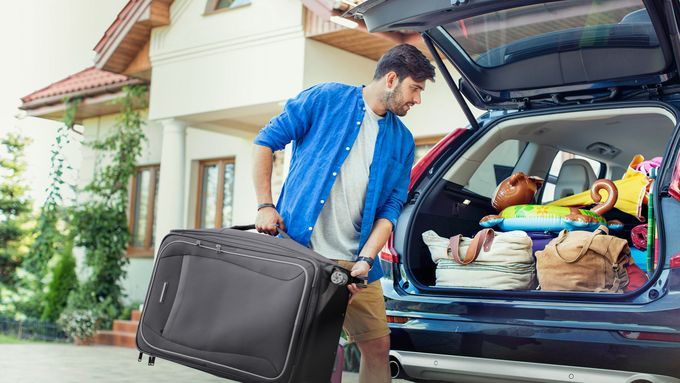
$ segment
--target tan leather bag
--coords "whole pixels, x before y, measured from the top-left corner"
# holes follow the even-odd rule
[[[630,262],[630,250],[626,240],[608,235],[608,229],[604,226],[600,226],[595,232],[563,230],[559,235],[548,244],[544,250],[536,252],[537,262],[537,272],[540,290],[563,291],[584,291],[622,293],[629,281],[625,266]]]

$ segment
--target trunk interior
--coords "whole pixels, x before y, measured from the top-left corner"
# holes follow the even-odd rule
[[[484,216],[498,214],[491,202],[498,184],[517,171],[546,180],[531,203],[543,205],[567,196],[587,191],[596,179],[621,180],[635,155],[642,155],[647,160],[664,155],[676,125],[676,116],[661,105],[648,104],[644,106],[615,107],[568,111],[506,119],[484,128],[485,132],[471,143],[470,141],[441,167],[428,182],[421,183],[417,189],[420,196],[413,207],[404,244],[396,243],[398,249],[403,249],[404,261],[410,280],[426,287],[434,287],[433,292],[445,292],[458,286],[437,283],[437,266],[421,234],[432,229],[438,236],[446,239],[459,233],[470,238],[481,229],[479,222]],[[648,206],[639,202],[637,211],[623,211],[616,207],[603,215],[606,220],[619,220],[624,224],[623,229],[610,232],[615,236],[628,240],[631,250],[631,229],[646,222]],[[637,189],[619,188],[620,199]],[[635,261],[641,266],[640,256],[646,256],[638,252]],[[577,169],[591,167],[575,173],[572,168]]]

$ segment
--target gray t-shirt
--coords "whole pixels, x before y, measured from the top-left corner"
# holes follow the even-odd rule
[[[378,120],[382,118],[373,112],[365,102],[366,108],[364,118],[355,142],[348,156],[343,163],[315,225],[310,241],[311,248],[318,253],[331,259],[352,261],[358,250],[362,216],[370,168],[372,161],[379,128]]]

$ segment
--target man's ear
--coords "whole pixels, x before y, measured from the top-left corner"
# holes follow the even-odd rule
[[[399,83],[399,79],[395,71],[390,71],[385,75],[386,79],[386,84],[387,88],[391,90],[395,88],[398,84]]]

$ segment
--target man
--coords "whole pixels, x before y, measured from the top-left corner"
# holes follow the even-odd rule
[[[350,270],[352,276],[368,276],[368,288],[359,290],[355,284],[348,286],[352,295],[343,326],[351,341],[355,341],[361,352],[360,383],[390,382],[388,362],[389,338],[383,295],[379,280],[382,275],[380,264],[375,257],[390,235],[407,196],[410,172],[414,157],[414,138],[397,116],[405,116],[413,105],[420,103],[426,80],[434,80],[434,68],[423,54],[414,46],[403,44],[390,49],[378,62],[372,82],[364,88],[335,83],[324,83],[307,89],[287,102],[282,113],[273,119],[256,137],[254,153],[254,178],[258,202],[257,231],[275,234],[277,224],[296,241],[331,259]],[[271,190],[272,153],[293,141],[290,169],[277,205],[273,205]]]

